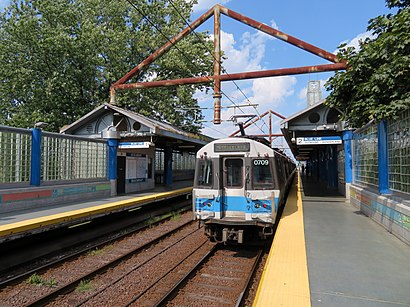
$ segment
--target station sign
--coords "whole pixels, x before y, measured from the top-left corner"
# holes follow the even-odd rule
[[[337,144],[342,144],[342,140],[340,136],[323,136],[321,137],[300,137],[296,138],[296,145],[318,145]]]
[[[144,148],[148,148],[153,145],[152,144],[151,142],[120,142],[118,145],[119,148],[122,149],[133,149]]]

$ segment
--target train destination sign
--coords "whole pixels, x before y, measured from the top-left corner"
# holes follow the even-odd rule
[[[249,152],[250,150],[250,143],[215,143],[214,146],[214,151],[217,152]]]
[[[296,144],[299,145],[316,145],[335,144],[342,144],[342,140],[340,136],[324,136],[320,137],[300,137],[296,138]]]

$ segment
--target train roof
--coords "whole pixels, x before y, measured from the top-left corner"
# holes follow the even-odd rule
[[[266,155],[272,156],[274,154],[274,150],[268,146],[256,140],[251,138],[241,137],[228,137],[230,138],[219,139],[211,142],[204,146],[198,151],[197,156],[199,157],[205,155],[213,157],[222,155],[233,154],[243,154],[249,156],[260,156],[262,157]]]

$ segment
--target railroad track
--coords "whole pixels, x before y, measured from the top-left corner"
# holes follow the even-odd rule
[[[28,265],[20,265],[17,270],[11,270],[3,272],[0,276],[0,289],[8,286],[11,284],[20,282],[35,273],[40,273],[45,271],[49,268],[65,261],[68,261],[85,253],[92,250],[97,250],[111,243],[136,233],[143,231],[148,228],[159,224],[171,218],[177,214],[182,214],[185,212],[190,211],[190,209],[185,208],[176,212],[170,213],[158,212],[158,215],[148,215],[142,219],[137,221],[135,225],[126,227],[121,229],[113,228],[112,232],[99,238],[95,236],[94,240],[90,240],[82,243],[80,238],[77,237],[84,235],[81,233],[74,236],[80,243],[76,246],[66,247],[64,241],[59,244],[60,253],[53,252],[55,243],[51,243],[53,246],[47,255],[38,259],[31,259],[31,248],[36,248],[36,246],[31,247],[29,243],[20,248],[27,254],[27,261]],[[40,243],[41,242],[37,242],[37,247]],[[48,239],[45,236],[43,240]],[[16,251],[12,250],[12,254]],[[42,243],[40,245],[47,245]]]
[[[170,202],[160,201],[139,206],[126,210],[116,212],[96,218],[90,218],[85,220],[81,220],[75,225],[62,225],[54,229],[50,229],[42,232],[0,242],[0,249],[8,251],[7,253],[0,253],[0,287],[4,286],[3,281],[10,279],[11,275],[20,275],[32,270],[55,259],[59,259],[63,253],[67,258],[70,254],[74,255],[77,250],[81,251],[87,248],[99,248],[96,243],[100,242],[104,243],[110,237],[114,239],[124,234],[131,233],[139,230],[146,225],[159,217],[170,215],[170,210],[174,213],[183,212],[188,210],[192,210],[192,202],[183,197],[174,199]]]
[[[90,280],[94,277],[105,272],[111,268],[158,243],[160,241],[173,236],[182,237],[176,233],[183,232],[188,233],[185,237],[192,233],[198,232],[198,227],[196,223],[192,221],[189,214],[187,214],[188,218],[182,224],[167,231],[161,230],[159,226],[145,230],[151,232],[160,232],[154,239],[145,239],[145,243],[141,243],[141,238],[138,239],[139,243],[134,241],[127,242],[121,247],[108,251],[109,256],[98,260],[92,255],[90,260],[94,269],[86,271],[90,264],[81,264],[81,256],[71,260],[74,273],[67,272],[67,260],[57,262],[42,268],[43,275],[38,270],[37,276],[43,281],[47,281],[48,285],[44,285],[33,291],[33,285],[27,284],[26,276],[15,277],[10,280],[3,282],[3,288],[0,294],[0,305],[17,306],[43,306],[52,301],[62,294],[72,291],[77,288],[82,281]],[[134,235],[137,237],[144,237],[144,235]],[[104,249],[96,250],[93,251],[104,251]],[[183,230],[189,228],[191,230]],[[54,269],[50,269],[51,265]],[[20,287],[20,291],[16,290]],[[56,281],[55,283],[50,281]]]
[[[263,253],[263,248],[254,249],[234,248],[228,248],[224,246],[216,245],[211,251],[198,262],[196,266],[177,282],[173,288],[165,294],[151,306],[202,306],[206,305],[231,306],[241,306],[253,276]],[[128,304],[133,306],[137,305]]]
[[[202,305],[207,302],[212,304],[233,306],[241,304],[263,249],[249,249],[228,247],[210,243],[196,223],[191,221],[166,232],[157,230],[163,234],[142,244],[136,244],[133,240],[110,251],[111,257],[81,259],[69,265],[62,263],[61,268],[51,269],[41,276],[46,280],[59,280],[56,284],[50,287],[41,286],[33,293],[33,285],[29,285],[24,281],[21,286],[20,296],[14,294],[17,290],[13,288],[3,290],[0,294],[0,305],[15,306],[151,306]],[[91,287],[81,290],[82,283]],[[91,260],[93,270],[88,269]],[[143,233],[138,237],[145,237]]]

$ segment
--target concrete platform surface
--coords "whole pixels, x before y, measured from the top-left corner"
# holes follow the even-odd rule
[[[312,306],[410,306],[410,247],[403,242],[357,210],[343,196],[330,195],[328,190],[310,178],[304,178],[304,189],[311,187],[311,191],[302,195],[304,213],[305,235],[311,297]],[[326,197],[320,197],[320,190],[325,191]]]

